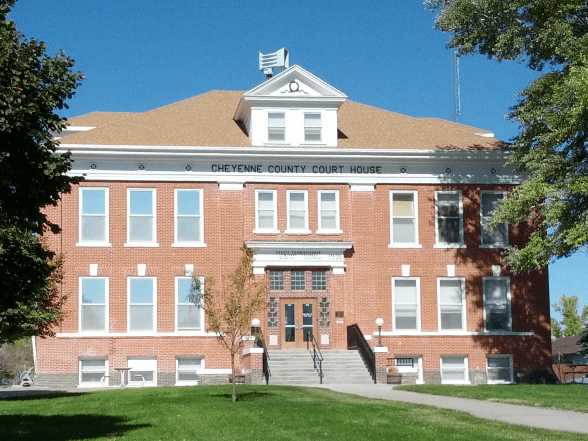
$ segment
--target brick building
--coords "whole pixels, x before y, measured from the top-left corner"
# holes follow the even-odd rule
[[[326,364],[339,353],[338,379],[345,379],[345,353],[352,339],[374,377],[383,382],[385,369],[404,381],[458,383],[513,382],[551,365],[547,271],[513,275],[506,268],[501,254],[506,246],[525,240],[525,226],[488,226],[493,208],[522,178],[506,166],[504,145],[484,130],[434,118],[416,118],[349,101],[346,95],[299,66],[293,66],[246,92],[213,91],[142,113],[97,112],[73,118],[67,131],[61,134],[61,149],[73,152],[73,173],[86,179],[49,212],[63,233],[47,238],[53,248],[64,255],[65,318],[54,338],[35,338],[36,370],[40,384],[94,386],[119,384],[117,368],[131,368],[130,385],[190,384],[227,380],[230,362],[212,333],[208,332],[204,313],[186,299],[193,276],[214,278],[218,286],[237,265],[243,243],[253,251],[255,276],[266,279],[268,290],[267,308],[259,314],[267,347],[276,364],[290,353],[305,358],[313,340],[321,350]],[[243,353],[243,372],[253,374],[259,367],[259,352],[256,347]]]

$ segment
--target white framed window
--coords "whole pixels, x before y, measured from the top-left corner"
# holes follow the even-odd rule
[[[282,270],[273,269],[269,271],[269,289],[272,290],[283,290],[284,288],[284,271]]]
[[[444,356],[440,358],[441,370],[441,380],[442,384],[469,384],[468,357],[464,356],[451,356]]]
[[[390,247],[420,247],[419,241],[418,208],[418,191],[390,191]]]
[[[152,277],[127,277],[127,283],[128,301],[127,316],[128,332],[154,332],[156,329],[156,301],[157,297],[156,290],[156,278]]]
[[[484,315],[485,331],[512,331],[511,301],[511,296],[510,279],[507,277],[484,277],[483,281]]]
[[[491,355],[487,355],[487,380],[488,384],[508,384],[513,383],[514,379],[513,370],[513,364],[512,355],[500,354],[493,354]]]
[[[304,190],[287,190],[287,233],[309,233],[308,220],[308,192]]]
[[[255,227],[257,233],[270,233],[274,234],[278,232],[277,221],[277,194],[276,190],[255,190],[255,197],[256,223]]]
[[[108,358],[83,358],[79,360],[79,378],[78,383],[80,387],[105,387],[109,385],[108,364]]]
[[[198,384],[199,376],[199,372],[202,367],[203,362],[202,358],[198,357],[182,357],[176,357],[176,385],[194,385]]]
[[[109,313],[108,298],[108,291],[109,279],[104,277],[79,277],[79,326],[80,332],[108,332],[108,317]]]
[[[195,304],[194,294],[196,294],[194,284],[194,278],[185,276],[175,278],[176,331],[199,331],[203,329],[204,319],[204,311],[199,305]],[[199,289],[204,289],[204,277],[199,277],[200,284]]]
[[[199,246],[203,245],[204,239],[203,200],[203,189],[175,189],[174,194],[174,246]]]
[[[437,278],[438,306],[438,322],[440,331],[466,331],[466,322],[465,279],[461,278]]]
[[[318,193],[318,229],[317,233],[341,233],[340,226],[340,216],[339,195],[339,191],[335,190],[320,190]]]
[[[305,275],[306,275],[305,271],[295,270],[290,272],[290,282],[291,284],[290,289],[293,291],[300,291],[306,289],[306,279]]]
[[[498,206],[506,197],[506,193],[501,191],[482,191],[480,194],[480,214],[481,236],[481,244],[483,247],[498,248],[508,246],[509,241],[508,234],[508,224],[504,223],[500,224],[493,228],[490,225],[494,213]]]
[[[127,222],[127,245],[132,246],[157,246],[156,241],[156,189],[133,188],[129,188],[127,195],[127,211],[128,215]]]
[[[464,245],[463,216],[463,204],[461,191],[438,191],[435,193],[436,207],[436,242],[435,246],[440,247],[460,247]]]
[[[322,140],[322,127],[321,112],[304,112],[304,139],[305,143],[320,143]]]
[[[109,195],[108,188],[86,187],[79,187],[79,241],[78,245],[109,246]]]
[[[146,386],[157,386],[157,359],[153,358],[144,358],[134,357],[127,360],[127,367],[130,368],[128,375],[128,386],[137,386],[141,387]]]
[[[393,309],[392,313],[393,321],[393,331],[420,331],[420,278],[400,277],[397,278],[392,278],[392,299]]]
[[[267,139],[269,143],[273,142],[284,143],[286,140],[286,133],[285,112],[268,112],[268,117],[267,124],[268,130]]]

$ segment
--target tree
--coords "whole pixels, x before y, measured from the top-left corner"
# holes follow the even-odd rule
[[[460,54],[478,53],[495,60],[524,60],[530,69],[543,73],[524,90],[509,114],[509,118],[518,123],[520,130],[512,141],[510,163],[529,177],[499,206],[494,218],[495,223],[507,222],[512,223],[529,222],[532,227],[529,240],[525,244],[509,249],[507,256],[508,263],[516,271],[545,267],[552,260],[586,248],[588,241],[588,53],[588,3],[584,0],[430,0],[425,3],[438,12],[435,25],[441,30],[452,33],[449,46],[457,49]]]
[[[552,318],[551,321],[551,334],[553,338],[559,338],[563,336],[562,328],[558,320]]]
[[[561,322],[557,322],[562,336],[574,336],[580,334],[583,327],[583,323],[578,311],[578,298],[575,296],[566,296],[564,295],[560,297],[558,304],[554,305],[554,309],[562,315]]]
[[[205,280],[203,290],[198,277],[194,277],[192,301],[204,309],[206,316],[208,330],[217,333],[218,339],[230,354],[232,378],[232,402],[238,401],[236,385],[237,365],[238,357],[242,349],[244,337],[250,335],[251,322],[255,315],[260,312],[265,302],[266,296],[265,282],[254,279],[252,268],[252,255],[251,250],[243,246],[240,264],[230,276],[224,292],[215,290],[211,279]]]
[[[16,0],[0,0],[0,343],[11,342],[25,336],[51,334],[52,326],[60,319],[62,299],[58,287],[60,267],[58,258],[43,243],[41,237],[46,232],[58,233],[59,226],[49,221],[43,209],[50,205],[56,205],[62,193],[69,192],[71,184],[78,181],[66,175],[71,167],[70,155],[56,153],[58,142],[55,137],[65,126],[65,119],[55,112],[67,107],[66,102],[71,97],[82,78],[81,74],[72,71],[73,60],[63,54],[50,57],[43,42],[26,38],[17,31],[13,22],[7,17]]]

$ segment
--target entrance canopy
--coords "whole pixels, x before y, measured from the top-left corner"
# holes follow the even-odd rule
[[[302,267],[331,267],[333,274],[343,274],[345,270],[344,252],[352,248],[352,242],[332,241],[246,241],[246,246],[252,250],[253,254],[253,268],[254,274],[264,274],[266,267],[289,267],[293,266]]]

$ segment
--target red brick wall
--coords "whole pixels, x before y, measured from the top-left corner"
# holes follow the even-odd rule
[[[219,191],[217,183],[84,182],[83,186],[109,186],[110,240],[112,247],[75,247],[78,240],[78,188],[64,196],[59,207],[48,209],[51,219],[61,225],[63,233],[48,238],[50,245],[65,256],[63,291],[67,298],[65,307],[66,317],[57,332],[74,333],[78,331],[78,277],[88,275],[89,264],[98,263],[98,275],[110,277],[110,332],[126,332],[127,276],[136,276],[137,263],[147,264],[147,275],[157,277],[157,326],[159,332],[172,332],[174,328],[174,276],[183,276],[185,264],[194,264],[196,274],[213,277],[216,287],[222,287],[225,277],[238,265],[241,244],[246,240],[347,240],[353,242],[353,249],[346,258],[347,270],[344,275],[329,274],[331,309],[331,346],[342,348],[346,346],[346,325],[358,323],[365,335],[375,332],[375,318],[384,317],[384,331],[391,330],[391,277],[401,276],[401,264],[411,265],[411,276],[420,277],[422,331],[437,331],[437,277],[447,277],[447,264],[456,264],[456,276],[466,277],[467,327],[470,332],[483,330],[482,277],[491,275],[491,265],[504,265],[500,250],[479,249],[479,193],[481,189],[509,189],[505,187],[472,185],[377,185],[374,192],[351,192],[348,185],[289,185],[247,184],[242,191]],[[440,354],[469,354],[471,369],[484,362],[486,353],[513,353],[515,367],[548,366],[550,352],[547,271],[511,276],[513,331],[533,331],[535,336],[486,337],[482,336],[384,337],[391,353],[422,353],[426,369],[438,368]],[[43,372],[62,372],[77,368],[77,358],[92,351],[111,353],[116,363],[123,363],[127,356],[158,355],[160,368],[171,367],[177,354],[204,354],[207,368],[228,367],[228,358],[223,356],[213,337],[164,337],[122,338],[72,338],[38,339],[38,369]],[[308,189],[309,227],[313,233],[308,235],[261,235],[253,233],[255,225],[255,188],[278,189],[278,229],[286,230],[286,189]],[[126,241],[126,200],[128,187],[157,188],[157,248],[130,248],[122,246]],[[174,221],[173,192],[175,188],[200,188],[204,190],[204,248],[172,248]],[[389,193],[391,189],[419,191],[419,239],[423,249],[405,249],[389,248]],[[441,189],[463,190],[466,249],[435,249],[435,223],[434,192]],[[317,235],[317,192],[321,189],[339,189],[342,235]],[[511,243],[525,239],[515,229],[511,229]],[[335,311],[345,311],[344,323],[335,323]],[[260,315],[265,326],[265,317]]]

